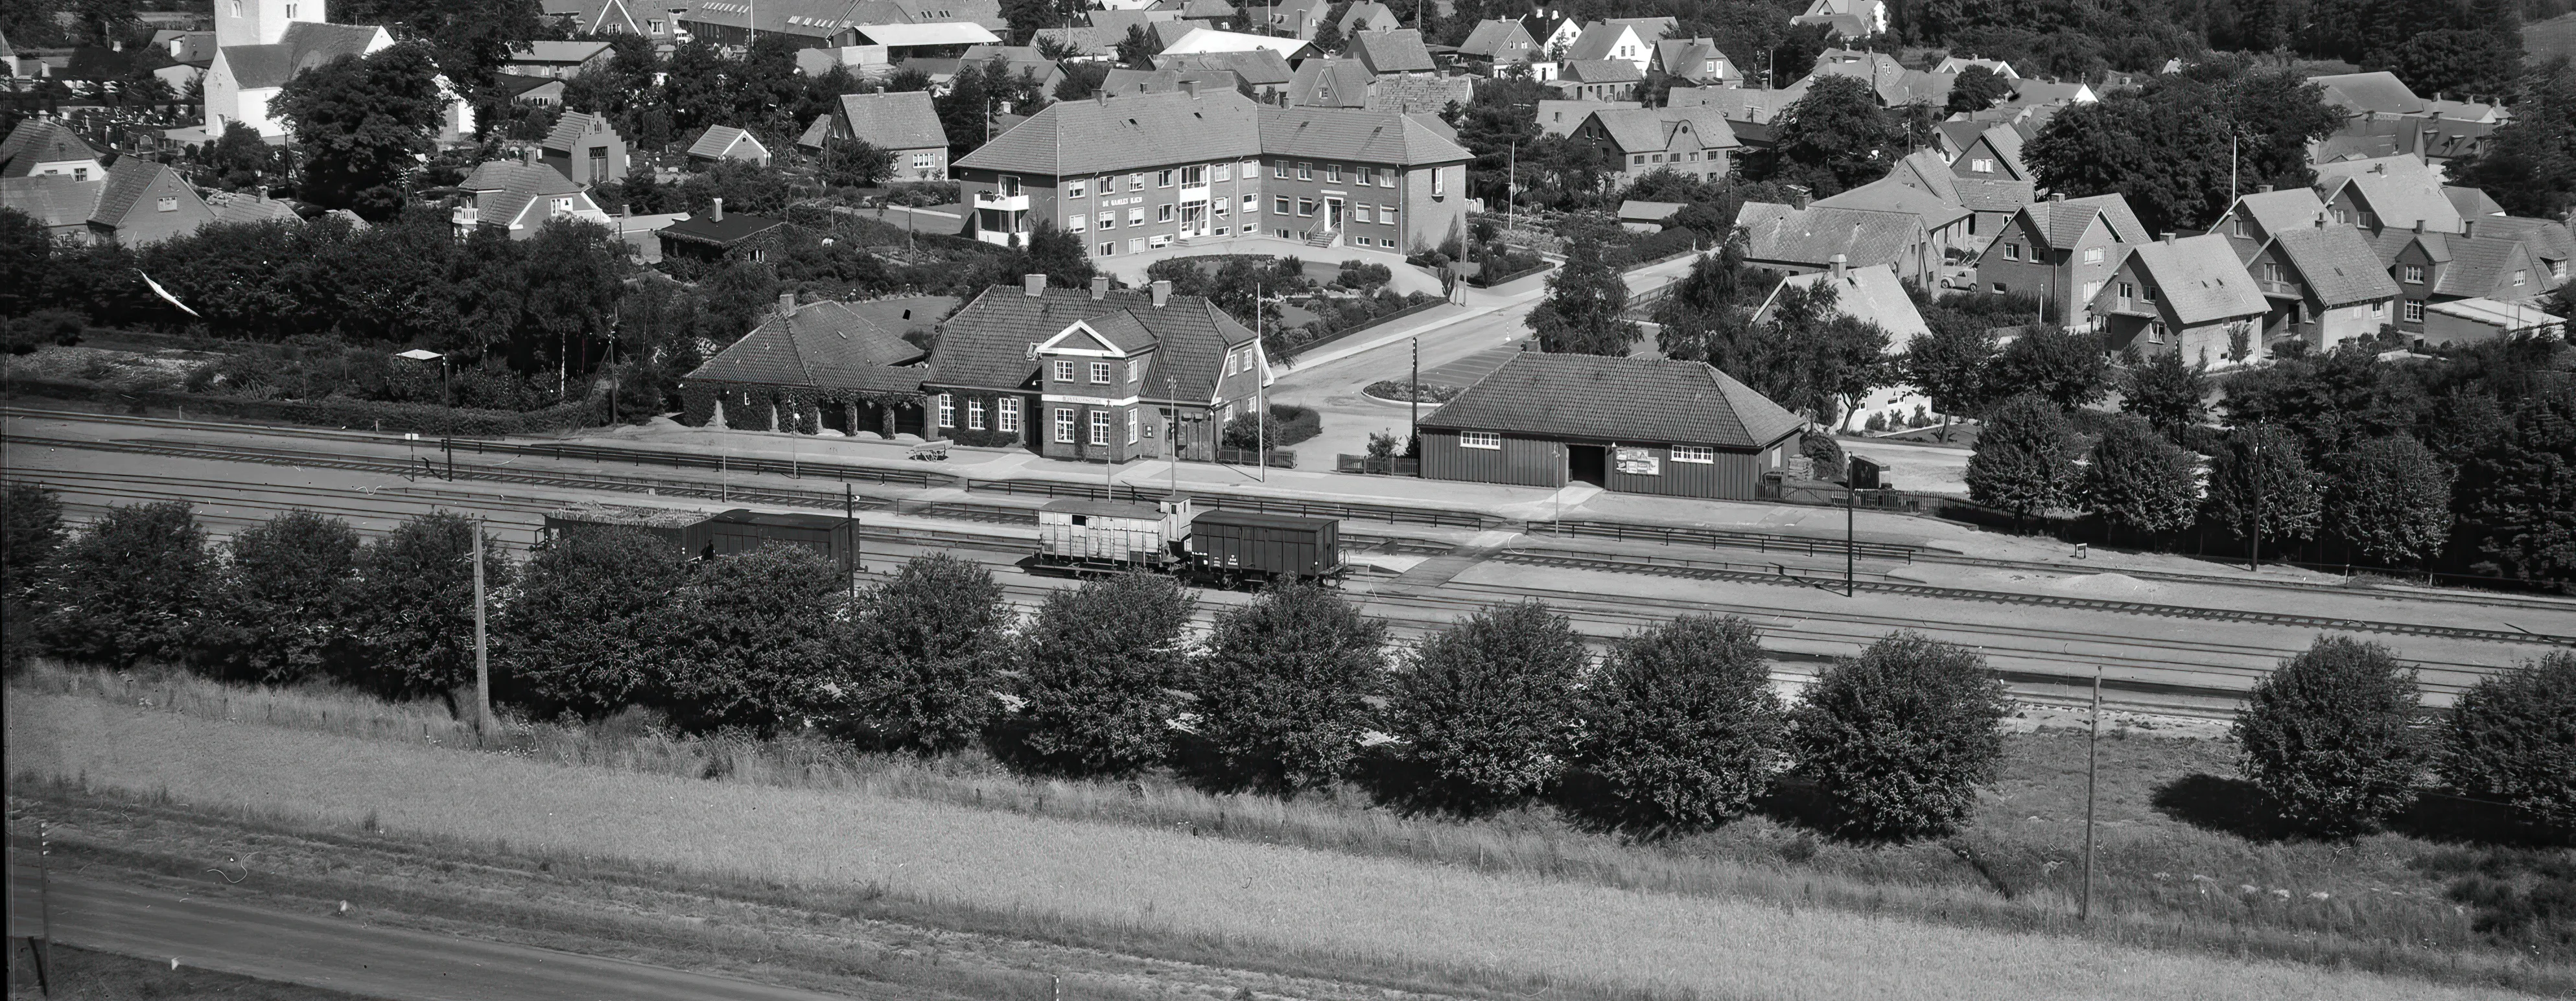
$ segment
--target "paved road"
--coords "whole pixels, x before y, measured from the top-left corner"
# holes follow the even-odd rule
[[[52,933],[65,944],[154,960],[176,959],[179,964],[402,1001],[609,1001],[827,1001],[828,995],[556,951],[371,926],[335,917],[299,914],[138,889],[57,873],[51,877]],[[36,874],[29,866],[11,865],[11,936],[35,933]]]

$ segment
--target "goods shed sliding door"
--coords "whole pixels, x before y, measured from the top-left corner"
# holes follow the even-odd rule
[[[1462,445],[1457,431],[1425,429],[1423,435],[1423,476],[1434,479],[1551,487],[1564,486],[1567,472],[1567,450],[1559,441],[1501,435],[1498,447],[1469,447]]]

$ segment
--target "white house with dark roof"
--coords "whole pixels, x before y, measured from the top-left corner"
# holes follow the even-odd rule
[[[1631,64],[1641,78],[1653,60],[1652,40],[1640,33],[1638,25],[1624,21],[1604,21],[1590,25],[1569,45],[1560,62],[1568,63],[1615,60]]]
[[[798,145],[818,152],[828,139],[857,139],[891,154],[894,181],[933,181],[947,178],[949,144],[928,92],[883,92],[839,95],[831,112],[817,117],[798,141]]]
[[[1360,33],[1395,30],[1402,26],[1400,19],[1387,5],[1376,0],[1360,0],[1350,4],[1336,26],[1347,40]]]
[[[1837,36],[1848,39],[1862,38],[1886,32],[1889,28],[1888,5],[1882,0],[1813,0],[1803,13],[1792,18],[1792,24],[1824,24],[1830,26]]]
[[[2167,233],[2159,239],[2131,247],[2091,303],[2091,311],[2099,315],[2107,349],[2117,352],[2135,348],[2141,355],[2175,354],[2187,363],[2219,368],[2258,362],[2267,357],[2259,326],[2271,307],[2225,237],[2212,234],[2178,239]]]
[[[84,181],[102,178],[105,174],[99,154],[66,125],[51,119],[30,117],[21,121],[0,143],[0,179],[46,175],[61,175]]]
[[[1728,86],[1741,82],[1741,76],[1721,49],[1709,38],[1669,39],[1655,42],[1652,47],[1653,57],[1650,68],[1693,85],[1712,86]]]
[[[393,35],[381,26],[328,24],[325,0],[216,0],[216,50],[203,80],[203,135],[193,141],[207,141],[221,136],[229,122],[242,122],[270,140],[284,137],[286,127],[272,116],[269,105],[289,78],[344,56],[365,56],[394,45]],[[439,127],[439,142],[454,142],[475,131],[473,108],[442,75],[437,82],[448,102]]]
[[[691,161],[709,164],[726,160],[734,160],[749,163],[755,166],[768,166],[772,154],[757,137],[738,127],[717,125],[707,127],[687,148],[686,154]]]
[[[614,225],[583,187],[544,163],[504,160],[481,163],[459,186],[473,201],[452,210],[452,223],[461,239],[478,227],[499,229],[512,239],[527,239],[546,223],[558,219],[576,219],[604,226]]]

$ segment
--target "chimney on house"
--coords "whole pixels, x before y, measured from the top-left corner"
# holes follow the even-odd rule
[[[2373,163],[2370,169],[2371,174],[2386,174],[2386,163]]]
[[[797,311],[796,295],[792,290],[780,294],[778,298],[777,313],[783,317],[792,317]]]
[[[1108,102],[1110,97],[1110,92],[1105,88],[1095,92],[1096,101],[1101,105],[1105,106]]]
[[[1837,252],[1829,257],[1829,269],[1833,280],[1840,281],[1846,277],[1847,269],[1847,255]]]
[[[2160,242],[2169,245],[2174,243],[2177,234],[2170,231],[2160,233]]]
[[[2421,235],[2424,231],[2424,224],[2423,220],[2419,218],[2414,223],[2412,227],[2413,233]]]
[[[2474,238],[2474,220],[2464,219],[2461,234],[2464,238]]]
[[[2258,185],[2258,193],[2272,193],[2275,189],[2273,184],[2266,183]]]
[[[713,198],[711,214],[713,222],[722,222],[724,218],[723,198]]]
[[[1199,90],[1198,81],[1194,79],[1184,79],[1179,82],[1181,91],[1194,99],[1199,96]]]
[[[2049,201],[2054,202],[2064,202],[2064,194],[2060,191],[2052,191],[2049,195]]]
[[[1171,282],[1167,280],[1156,280],[1151,283],[1151,304],[1157,308],[1162,308],[1167,304],[1171,293]]]
[[[1090,298],[1096,301],[1105,299],[1106,293],[1109,289],[1111,279],[1104,275],[1096,275],[1090,280]]]
[[[1048,281],[1046,274],[1038,273],[1036,274],[1025,274],[1023,279],[1025,294],[1031,297],[1041,297],[1046,289]]]

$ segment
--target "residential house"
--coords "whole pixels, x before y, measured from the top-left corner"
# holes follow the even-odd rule
[[[2213,223],[2209,231],[2228,238],[2241,260],[2250,261],[2270,242],[2275,234],[2291,230],[2315,228],[2330,221],[2325,205],[2313,190],[2306,188],[2276,190],[2266,183],[2253,193],[2242,195]]]
[[[1384,110],[1260,106],[1235,92],[1109,95],[1052,104],[957,162],[951,172],[961,182],[978,240],[1005,244],[1025,237],[1040,220],[1081,235],[1099,258],[1138,252],[1197,237],[1249,233],[1399,250],[1439,245],[1464,229],[1466,150],[1415,116]]]
[[[299,223],[301,219],[287,202],[271,198],[264,189],[253,192],[213,192],[202,196],[213,214],[213,222],[226,224],[260,222]]]
[[[1216,52],[1182,55],[1156,55],[1152,62],[1158,70],[1177,70],[1187,72],[1229,72],[1260,101],[1272,104],[1283,100],[1293,77],[1293,70],[1280,52],[1268,48],[1239,52]]]
[[[2479,237],[2513,240],[2524,244],[2526,251],[2546,276],[2546,286],[2554,289],[2568,281],[2571,256],[2576,256],[2576,240],[2567,224],[2553,220],[2506,216],[2499,214],[2473,216],[2464,220],[2464,226]]]
[[[1736,224],[1747,233],[1746,264],[1784,276],[1828,271],[1837,256],[1850,268],[1885,268],[1898,277],[1930,287],[1937,259],[1921,218],[1911,213],[1811,206],[1803,208],[1748,200],[1739,211]]]
[[[799,408],[812,407],[815,426],[850,436],[871,432],[889,440],[902,432],[937,438],[927,425],[921,382],[929,375],[925,351],[904,336],[916,325],[892,323],[874,305],[828,301],[799,304],[793,292],[781,293],[777,308],[758,326],[683,378],[685,388],[713,389],[728,428],[791,428],[801,424]]]
[[[1154,69],[1146,70],[1121,68],[1109,69],[1098,89],[1111,94],[1164,93],[1182,91],[1185,83],[1206,90],[1234,89],[1239,78],[1227,71]]]
[[[1628,200],[1621,203],[1617,215],[1623,229],[1631,232],[1654,233],[1662,231],[1676,214],[1687,207],[1689,203]]]
[[[950,146],[929,94],[922,92],[880,92],[839,95],[831,112],[816,119],[799,140],[799,145],[819,152],[827,140],[860,140],[891,154],[892,181],[934,181],[946,179]]]
[[[636,18],[624,0],[541,0],[540,7],[544,17],[573,37],[600,37],[622,33],[659,41],[668,40],[670,22],[657,16],[652,22],[657,34]],[[666,12],[661,9],[647,6],[647,10],[655,16]]]
[[[2356,338],[2373,337],[2394,324],[2391,307],[2402,291],[2380,261],[2370,239],[2354,226],[2319,224],[2303,227],[2291,226],[2274,231],[2266,245],[2244,263],[2271,307],[2262,323],[2261,340],[2269,353],[2284,341],[2300,341],[2315,351],[2327,351]]]
[[[1602,109],[1593,111],[1570,138],[1599,148],[1620,166],[1618,175],[1622,186],[1657,170],[1668,170],[1699,180],[1722,180],[1729,172],[1732,154],[1739,146],[1730,128],[1715,108],[1698,107],[1654,109]]]
[[[563,104],[565,81],[555,78],[501,74],[496,76],[494,84],[503,98],[513,103],[544,107],[555,107]]]
[[[1889,10],[1884,0],[1813,0],[1804,13],[1792,18],[1792,24],[1825,24],[1831,26],[1837,36],[1847,39],[1857,39],[1885,33],[1889,30]]]
[[[30,117],[21,120],[0,143],[0,179],[47,175],[61,175],[83,181],[102,178],[106,175],[98,153],[67,126],[53,119]]]
[[[1888,335],[1886,353],[1891,357],[1900,356],[1919,338],[1929,335],[1929,327],[1896,275],[1881,268],[1851,268],[1833,261],[1828,270],[1785,278],[1755,311],[1752,320],[1756,324],[1768,323],[1776,314],[1782,295],[1792,287],[1833,294],[1828,315],[1846,317],[1877,327]],[[1877,388],[1842,415],[1840,430],[1855,432],[1864,431],[1873,415],[1900,424],[1918,413],[1933,414],[1931,399],[1916,388],[1900,384]]]
[[[2034,201],[2034,186],[2030,181],[1957,177],[1941,154],[1925,148],[1906,155],[1892,168],[1887,180],[1919,189],[1969,212],[1961,239],[1954,243],[1972,257],[2023,207]]]
[[[1254,23],[1261,26],[1260,30],[1298,40],[1311,41],[1328,16],[1331,5],[1325,0],[1284,0],[1266,5],[1245,7]],[[1246,31],[1256,30],[1247,25]]]
[[[1601,101],[1631,99],[1644,79],[1642,71],[1632,62],[1622,59],[1568,60],[1561,65],[1558,75],[1548,80],[1548,85],[1571,99]]]
[[[1556,487],[1579,481],[1621,492],[1741,500],[1761,499],[1768,479],[1784,473],[1806,421],[1714,367],[1701,362],[1529,352],[1520,353],[1420,422],[1422,475],[1430,479]]]
[[[1357,58],[1315,58],[1302,61],[1294,72],[1285,104],[1302,107],[1376,109],[1435,115],[1453,103],[1465,104],[1473,98],[1473,78],[1409,74],[1373,75]]]
[[[1514,65],[1525,66],[1540,52],[1525,23],[1517,19],[1490,19],[1479,22],[1459,47],[1459,58],[1492,75]]]
[[[1710,86],[1731,86],[1741,82],[1741,78],[1723,51],[1718,48],[1712,38],[1668,39],[1654,43],[1651,68],[1691,85]]]
[[[686,154],[692,163],[709,164],[726,160],[746,162],[758,167],[768,167],[772,155],[757,137],[738,127],[717,125],[706,128],[686,147]]]
[[[1813,70],[1806,76],[1782,89],[1791,102],[1803,96],[1816,80],[1829,76],[1842,76],[1867,82],[1882,106],[1891,108],[1914,103],[1943,104],[1955,79],[1954,75],[1934,74],[1904,67],[1892,56],[1883,53],[1843,49],[1829,49],[1820,54]]]
[[[561,116],[540,146],[542,162],[582,188],[622,182],[629,171],[629,154],[625,141],[602,113],[568,112]]]
[[[2020,130],[2011,125],[1997,125],[1979,131],[1974,138],[1967,141],[1963,150],[1950,162],[1953,173],[1963,179],[2034,181],[2036,176],[2023,159],[2022,153],[2025,137]]]
[[[2482,189],[2445,184],[2443,191],[2446,197],[2464,219],[2506,215],[2505,210]]]
[[[1228,0],[1159,0],[1152,9],[1177,12],[1181,19],[1203,21],[1220,30],[1238,30],[1241,26],[1234,23],[1237,8]]]
[[[539,41],[520,42],[512,47],[499,69],[501,73],[561,79],[575,79],[584,73],[604,68],[615,53],[606,41]]]
[[[1523,19],[1524,28],[1534,39],[1534,62],[1557,62],[1565,58],[1564,54],[1583,33],[1585,26],[1577,20],[1560,16],[1552,18],[1543,14],[1537,14]]]
[[[2510,303],[2533,300],[2546,292],[2552,284],[2545,269],[2521,240],[2476,236],[2479,227],[2473,223],[2469,234],[2445,234],[2432,229],[2384,231],[2373,238],[2374,248],[2402,289],[2396,326],[2403,331],[2421,336],[2425,330],[2425,309],[2432,303],[2474,298]]]
[[[1002,60],[1005,77],[1033,81],[1040,94],[1050,95],[1066,76],[1057,62],[1046,58],[1033,46],[1010,46],[985,44],[969,46],[960,57],[963,63],[989,67],[996,58]]]
[[[923,391],[930,394],[944,436],[987,444],[1016,444],[1049,457],[1118,463],[1155,456],[1204,461],[1215,460],[1222,427],[1239,414],[1252,411],[1272,374],[1257,335],[1203,297],[1172,294],[1169,282],[1155,281],[1145,290],[1110,290],[1107,276],[1095,278],[1089,290],[1049,288],[1044,275],[1028,275],[1022,287],[989,287],[940,325]]]
[[[1919,220],[1930,243],[1932,260],[1942,265],[1974,257],[1982,245],[1972,242],[1967,231],[1976,214],[1954,200],[1891,176],[1814,202],[1810,208],[1862,210],[1913,215]]]
[[[2048,199],[2024,206],[1989,243],[1975,264],[1979,288],[1998,294],[2029,294],[2063,307],[2063,322],[2071,328],[2086,325],[2098,291],[2110,280],[2126,249],[2149,242],[2142,225],[2118,193],[2071,199],[2053,192]],[[2226,238],[2213,237],[2223,246]]]
[[[2024,107],[2046,105],[2061,106],[2096,103],[2100,99],[2090,86],[2080,81],[2062,82],[2051,79],[2020,78],[2011,82],[2013,96],[2007,100],[2006,104]]]
[[[2385,71],[2311,76],[2309,82],[2318,86],[2324,103],[2341,111],[2348,117],[2361,117],[2375,114],[2394,116],[2421,115],[2431,110],[2430,105],[2394,74]]]
[[[1632,23],[1604,21],[1587,26],[1557,61],[1569,67],[1578,63],[1593,63],[1615,60],[1629,64],[1640,80],[1654,58],[1651,42],[1639,33],[1638,26]]]
[[[2159,239],[2129,247],[2109,281],[2102,285],[2089,306],[2100,318],[2107,349],[2117,352],[2134,349],[2142,355],[2175,354],[2187,363],[2219,367],[2258,362],[2266,356],[2258,327],[2271,308],[2225,237],[2208,235],[2179,239],[2168,233]]]
[[[81,177],[64,171],[0,177],[0,206],[20,211],[47,229],[51,237],[79,242],[113,242],[133,248],[193,232],[214,218],[214,212],[187,182],[168,166],[131,156],[102,173]]]
[[[1419,31],[1412,29],[1368,30],[1350,35],[1344,51],[1345,57],[1366,67],[1372,75],[1425,74],[1433,72],[1435,67]]]
[[[1563,137],[1573,135],[1586,121],[1595,111],[1642,108],[1642,103],[1637,101],[1590,101],[1541,99],[1535,107],[1536,120],[1543,134]]]
[[[2007,60],[1987,59],[1952,54],[1947,56],[1933,68],[1932,72],[1953,75],[1962,73],[1971,67],[1982,67],[1997,76],[2010,80],[2020,79],[2021,75]]]
[[[1350,4],[1336,26],[1345,39],[1351,39],[1364,32],[1392,31],[1402,27],[1402,23],[1393,10],[1379,0],[1360,0]]]
[[[471,199],[471,203],[454,208],[451,219],[461,239],[479,227],[499,230],[512,239],[529,239],[546,223],[559,219],[576,219],[608,227],[610,219],[584,188],[550,165],[513,160],[483,162],[459,186]]]
[[[713,199],[710,212],[677,221],[654,232],[665,258],[682,258],[708,264],[721,264],[733,260],[764,262],[781,249],[791,226],[783,220],[749,213],[726,214],[722,199]]]
[[[2419,225],[2432,232],[2456,234],[2464,231],[2462,216],[2445,192],[2440,172],[2411,153],[2373,159],[2348,161],[2318,165],[2316,186],[2333,222],[2354,224],[2375,232],[2411,229]]]
[[[1160,55],[1183,56],[1216,53],[1246,53],[1269,50],[1291,64],[1317,54],[1309,39],[1230,32],[1199,28],[1164,47]]]

